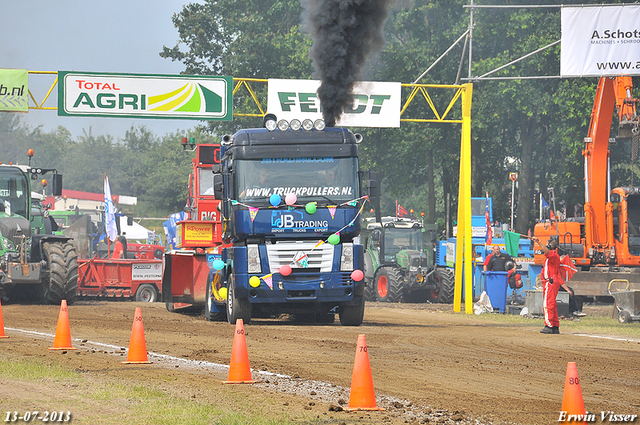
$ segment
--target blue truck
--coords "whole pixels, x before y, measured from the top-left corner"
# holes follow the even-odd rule
[[[214,169],[214,196],[221,201],[222,240],[221,258],[211,262],[212,276],[207,282],[205,316],[211,320],[226,318],[231,325],[241,318],[247,324],[252,318],[286,314],[309,318],[321,323],[333,322],[337,312],[341,325],[358,326],[362,323],[364,310],[363,246],[359,243],[360,215],[369,197],[361,195],[361,177],[358,164],[358,145],[362,137],[344,128],[324,128],[323,122],[276,121],[275,117],[266,115],[263,128],[245,129],[221,139],[221,164]],[[376,185],[368,181],[368,187]]]

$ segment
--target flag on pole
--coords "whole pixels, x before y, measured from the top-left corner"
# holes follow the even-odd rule
[[[397,212],[396,217],[405,217],[409,216],[409,212],[403,207],[399,204],[397,204]]]
[[[561,262],[559,267],[559,271],[562,276],[565,283],[568,282],[577,271],[577,269],[574,264],[569,255],[565,255],[561,258]]]
[[[486,234],[485,245],[490,245],[492,244],[492,240],[493,232],[491,222],[489,207],[489,202],[488,193],[487,191],[486,198],[485,218],[486,228]]]
[[[108,237],[112,242],[116,240],[117,235],[117,231],[115,215],[115,207],[112,200],[110,188],[108,178],[105,172],[104,190],[105,200],[105,231]]]
[[[512,257],[517,257],[518,253],[519,245],[520,234],[518,233],[508,231],[504,230],[505,245],[507,253]]]
[[[540,211],[540,220],[543,217],[545,209],[549,209],[549,215],[551,220],[555,220],[555,215],[553,211],[549,206],[545,199],[544,199],[541,194]]]

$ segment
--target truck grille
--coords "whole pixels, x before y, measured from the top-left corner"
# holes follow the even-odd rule
[[[322,272],[330,272],[332,269],[332,265],[334,253],[334,245],[325,243],[314,249],[317,242],[310,242],[301,241],[297,242],[276,242],[276,244],[266,244],[269,266],[271,271],[276,272],[282,265],[289,265],[295,269],[304,269],[294,262],[294,257],[300,250],[307,255],[308,267],[313,268]]]

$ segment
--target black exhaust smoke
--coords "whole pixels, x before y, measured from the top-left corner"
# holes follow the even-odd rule
[[[384,41],[382,33],[383,25],[388,13],[388,7],[392,0],[302,0],[304,11],[303,20],[313,39],[313,43],[310,54],[315,70],[313,77],[322,81],[318,92],[324,120],[328,127],[333,127],[345,108],[353,106],[352,90],[354,85],[360,78],[360,72],[370,54],[381,50]]]

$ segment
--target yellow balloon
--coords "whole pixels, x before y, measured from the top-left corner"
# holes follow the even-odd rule
[[[260,286],[260,278],[256,276],[252,276],[249,280],[249,282],[250,286],[256,288]]]
[[[227,288],[225,287],[221,287],[218,291],[219,294],[222,299],[226,299],[227,297]]]

